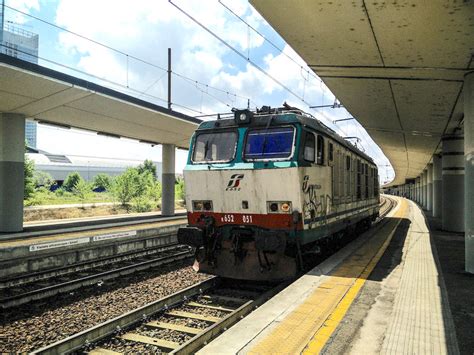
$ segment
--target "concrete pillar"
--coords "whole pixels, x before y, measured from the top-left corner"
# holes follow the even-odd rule
[[[437,218],[441,218],[442,214],[442,160],[440,155],[434,155],[433,158],[433,217]]]
[[[420,179],[421,181],[420,177],[417,177],[416,180],[416,196],[415,201],[419,204],[420,202],[421,190],[420,183]]]
[[[464,137],[460,135],[453,135],[442,137],[442,227],[443,230],[455,232],[464,232],[464,142]]]
[[[434,164],[430,163],[427,168],[427,206],[426,208],[430,215],[432,215],[432,211],[433,189],[433,165]]]
[[[465,136],[464,147],[465,173],[464,179],[465,183],[465,192],[464,196],[465,206],[465,265],[467,272],[474,273],[474,70],[465,75],[464,92],[464,132]]]
[[[24,167],[25,145],[25,119],[23,115],[7,113],[0,113],[0,232],[17,232],[23,230],[23,210],[24,188]]]
[[[424,170],[421,175],[421,207],[422,205],[423,209],[426,209],[426,205],[427,185],[427,174],[426,170]]]
[[[173,216],[175,212],[174,205],[175,207],[175,146],[171,144],[163,144],[162,147],[162,205],[161,207],[162,215]]]

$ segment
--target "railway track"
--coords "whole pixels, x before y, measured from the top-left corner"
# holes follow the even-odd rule
[[[169,352],[178,354],[183,353],[192,353],[197,350],[275,294],[285,286],[272,287],[253,284],[230,284],[225,280],[213,278],[178,292],[170,296],[148,304],[104,323],[98,325],[35,351],[40,354],[80,352],[96,353],[158,353]],[[397,202],[393,199],[384,196],[381,200],[380,218],[376,221],[377,226],[375,230],[381,226],[383,218]]]
[[[142,251],[125,253],[118,256],[104,258],[99,260],[77,264],[52,270],[6,279],[0,280],[0,308],[4,309],[16,306],[36,300],[47,298],[60,293],[70,292],[79,288],[96,284],[100,284],[108,280],[141,271],[158,266],[189,258],[193,256],[191,248],[176,244],[151,248]]]
[[[148,304],[140,308],[97,326],[33,352],[33,354],[52,354],[76,352],[86,352],[91,354],[110,353],[157,353],[188,354],[196,351],[274,295],[287,284],[273,285],[266,285],[230,280],[214,277],[162,299]]]
[[[392,198],[385,196],[381,196],[381,200],[379,216],[377,220],[376,219],[376,223],[378,223],[383,220],[389,212],[393,209],[397,202]]]

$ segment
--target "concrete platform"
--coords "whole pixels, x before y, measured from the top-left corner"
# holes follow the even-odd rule
[[[459,349],[443,276],[440,270],[436,249],[431,246],[432,239],[427,222],[421,209],[414,202],[398,197],[398,206],[387,216],[386,221],[363,235],[291,285],[257,310],[202,349],[199,354],[295,354],[299,353],[312,354],[320,353],[335,354],[342,353],[365,354],[379,353],[402,354],[458,354]]]
[[[125,253],[172,244],[177,242],[176,232],[179,227],[186,225],[186,217],[180,219],[166,220],[156,222],[125,225],[119,223],[115,226],[111,225],[107,227],[82,230],[80,227],[65,231],[61,229],[52,234],[48,231],[45,236],[41,236],[41,232],[33,232],[34,237],[29,237],[28,233],[21,233],[10,235],[2,235],[3,240],[0,239],[0,279],[28,273],[37,272],[97,259],[119,255]]]

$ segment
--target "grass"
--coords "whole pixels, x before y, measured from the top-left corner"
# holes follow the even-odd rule
[[[35,210],[24,210],[24,221],[27,222],[51,220],[76,218],[95,217],[115,215],[122,214],[133,213],[130,208],[127,208],[118,204],[113,205],[83,207],[61,208],[55,208]],[[176,201],[175,206],[176,209],[183,209],[184,207],[183,201]],[[152,211],[157,212],[161,210],[161,206],[158,204],[152,208]]]
[[[45,190],[40,189],[35,192],[33,196],[27,200],[24,201],[24,205],[27,206],[53,205],[86,203],[93,203],[114,202],[113,196],[106,192],[97,193],[93,192],[88,197],[87,199],[83,200],[76,195],[66,191],[61,190],[57,190],[58,192],[53,192]]]
[[[61,205],[76,204],[89,204],[109,202],[116,202],[112,205],[100,206],[66,207],[62,208],[34,209],[25,209],[24,214],[24,222],[60,219],[79,218],[105,216],[144,211],[153,211],[157,212],[161,210],[161,204],[159,200],[143,199],[143,201],[133,201],[127,206],[123,206],[114,199],[111,193],[107,192],[103,192],[99,193],[91,192],[87,194],[86,198],[82,199],[77,195],[61,189],[52,192],[44,188],[40,188],[34,191],[34,195],[24,202],[25,206]],[[182,209],[185,201],[179,200],[175,204],[175,209]]]

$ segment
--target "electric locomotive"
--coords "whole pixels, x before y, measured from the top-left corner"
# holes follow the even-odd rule
[[[353,233],[356,227],[367,226],[379,215],[379,188],[377,167],[371,158],[313,117],[285,104],[282,108],[263,107],[255,112],[247,110],[235,110],[231,117],[220,117],[216,120],[203,122],[192,137],[187,164],[184,171],[188,225],[178,231],[178,242],[196,247],[195,270],[237,279],[258,280],[280,280],[294,277],[302,267],[305,254],[321,252],[344,233]]]

